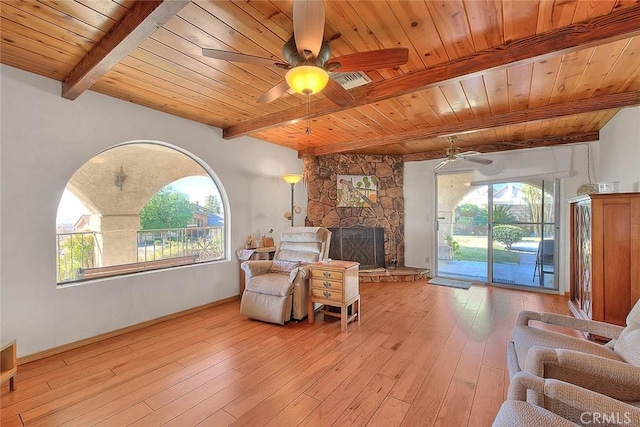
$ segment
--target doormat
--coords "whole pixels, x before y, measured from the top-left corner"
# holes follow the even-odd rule
[[[437,277],[430,279],[429,283],[431,284],[445,286],[458,288],[467,290],[472,286],[472,282],[463,281],[448,279]]]

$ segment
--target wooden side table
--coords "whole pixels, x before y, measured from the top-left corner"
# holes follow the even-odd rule
[[[16,388],[15,383],[15,377],[17,372],[16,341],[15,340],[8,342],[2,342],[0,349],[0,384],[4,383],[7,380],[9,380],[10,391],[15,391]]]
[[[272,260],[276,251],[276,247],[272,246],[273,247],[262,247],[254,249],[240,249],[236,252],[239,259],[239,264],[247,260]],[[239,267],[239,293],[241,297],[243,293],[245,288],[245,274],[243,269]]]
[[[361,317],[358,270],[360,264],[356,262],[332,260],[314,263],[307,266],[311,272],[308,317],[309,324],[315,321],[314,303],[319,303],[323,305],[321,309],[325,316],[339,317],[341,321],[341,331],[346,332],[348,323],[354,320],[359,322]],[[327,307],[340,307],[340,314],[329,311]]]

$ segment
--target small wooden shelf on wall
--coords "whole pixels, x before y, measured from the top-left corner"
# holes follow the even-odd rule
[[[9,380],[10,384],[10,391],[14,391],[16,389],[15,384],[15,378],[17,371],[17,360],[16,341],[15,340],[8,342],[2,342],[0,350],[0,385]]]

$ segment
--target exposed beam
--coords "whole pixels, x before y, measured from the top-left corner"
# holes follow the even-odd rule
[[[355,100],[354,106],[360,106],[423,90],[454,80],[471,77],[478,74],[540,60],[551,56],[572,52],[622,39],[640,35],[640,2],[606,15],[500,45],[458,59],[393,78],[369,84],[351,91]],[[318,117],[346,110],[326,99],[311,103],[308,114],[295,107],[263,117],[241,123],[223,130],[223,138],[229,139],[285,124],[290,121]]]
[[[478,151],[484,153],[495,152],[538,147],[553,146],[564,144],[595,141],[599,139],[599,130],[583,133],[579,133],[526,140],[495,143],[479,144],[464,147],[464,151]],[[436,150],[432,151],[403,155],[404,162],[413,161],[418,161],[440,159],[444,157],[444,150]]]
[[[492,128],[552,119],[560,117],[597,111],[640,105],[640,91],[632,91],[595,97],[518,111],[505,113],[487,117],[478,118],[452,123],[448,123],[427,128],[400,132],[390,135],[373,138],[341,142],[336,144],[312,148],[298,153],[300,155],[308,155],[315,156],[354,151],[373,146],[381,146],[414,140],[425,139],[468,132],[474,132]]]
[[[92,85],[159,28],[183,8],[190,1],[182,0],[137,1],[130,10],[120,22],[95,45],[70,73],[62,84],[62,96],[67,99],[75,99]]]

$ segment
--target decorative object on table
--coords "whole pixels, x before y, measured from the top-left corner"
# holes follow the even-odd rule
[[[256,247],[253,236],[248,234],[245,245],[246,249],[255,249]]]
[[[271,247],[275,246],[274,239],[270,236],[274,229],[270,229],[265,235],[261,237],[261,247]]]
[[[377,186],[378,180],[376,176],[364,175],[337,175],[337,207],[370,207],[377,203]]]
[[[587,167],[588,183],[580,186],[577,190],[577,195],[593,194],[598,193],[598,186],[591,181],[590,170],[590,146],[586,143],[587,149]]]
[[[296,206],[294,204],[294,188],[295,184],[299,182],[303,178],[302,174],[283,174],[282,177],[284,181],[290,184],[291,188],[291,209],[289,212],[285,212],[284,217],[291,220],[291,226],[294,226],[294,212],[300,213],[302,209],[296,210]]]

